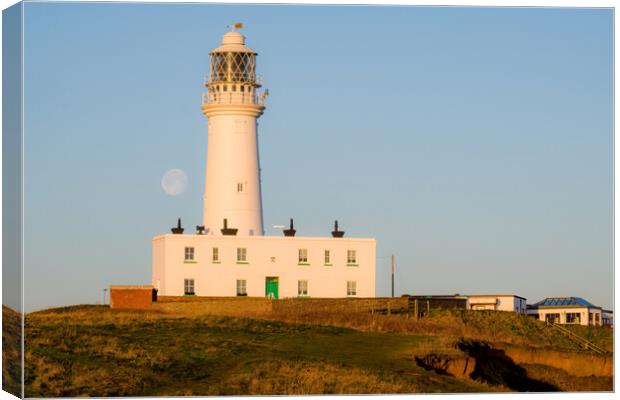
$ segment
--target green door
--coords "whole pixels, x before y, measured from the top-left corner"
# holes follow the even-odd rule
[[[269,298],[274,299],[278,299],[278,277],[266,277],[266,297]]]

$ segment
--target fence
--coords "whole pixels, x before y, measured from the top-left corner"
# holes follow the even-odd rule
[[[604,355],[608,352],[588,340],[566,328],[557,323],[552,323],[547,321],[546,323],[548,327],[552,327],[573,341],[586,349],[592,350],[595,353]]]

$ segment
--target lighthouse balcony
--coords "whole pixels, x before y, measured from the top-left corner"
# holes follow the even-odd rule
[[[228,71],[227,73],[214,73],[210,75],[206,75],[204,78],[204,86],[209,86],[215,84],[224,84],[226,83],[231,84],[250,84],[254,86],[260,87],[263,83],[263,79],[261,75],[255,73],[241,72],[232,72]]]
[[[202,105],[210,104],[237,105],[243,105],[243,104],[263,106],[267,95],[265,92],[254,93],[240,92],[219,92],[214,93],[202,93]]]

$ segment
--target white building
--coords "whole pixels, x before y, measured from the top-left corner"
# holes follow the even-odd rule
[[[602,310],[602,325],[605,326],[613,326],[613,311],[611,310]]]
[[[173,233],[154,237],[152,244],[152,283],[160,296],[196,295],[201,296],[245,296],[291,297],[298,296],[329,297],[375,297],[375,263],[376,243],[374,239],[345,238],[336,225],[331,237],[296,237],[293,226],[284,231],[284,236],[270,237],[263,235],[257,120],[265,110],[264,103],[267,93],[260,91],[261,81],[256,74],[256,53],[245,45],[245,38],[238,32],[232,31],[223,35],[222,45],[211,52],[210,78],[204,83],[208,91],[203,95],[202,110],[208,121],[208,139],[203,224],[195,234],[184,234],[180,226],[172,229]]]
[[[501,294],[497,295],[467,295],[470,309],[475,310],[484,310],[507,311],[522,313],[526,313],[526,299],[517,295],[507,294]]]
[[[596,326],[602,326],[602,308],[594,305],[579,297],[559,297],[557,298],[547,298],[533,305],[528,306],[527,314],[549,323],[568,324],[574,324]]]

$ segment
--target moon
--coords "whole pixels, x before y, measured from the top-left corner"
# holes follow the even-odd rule
[[[161,181],[161,185],[163,189],[167,194],[172,196],[176,196],[186,191],[187,185],[188,180],[187,175],[183,170],[177,169],[171,169],[164,173]]]

